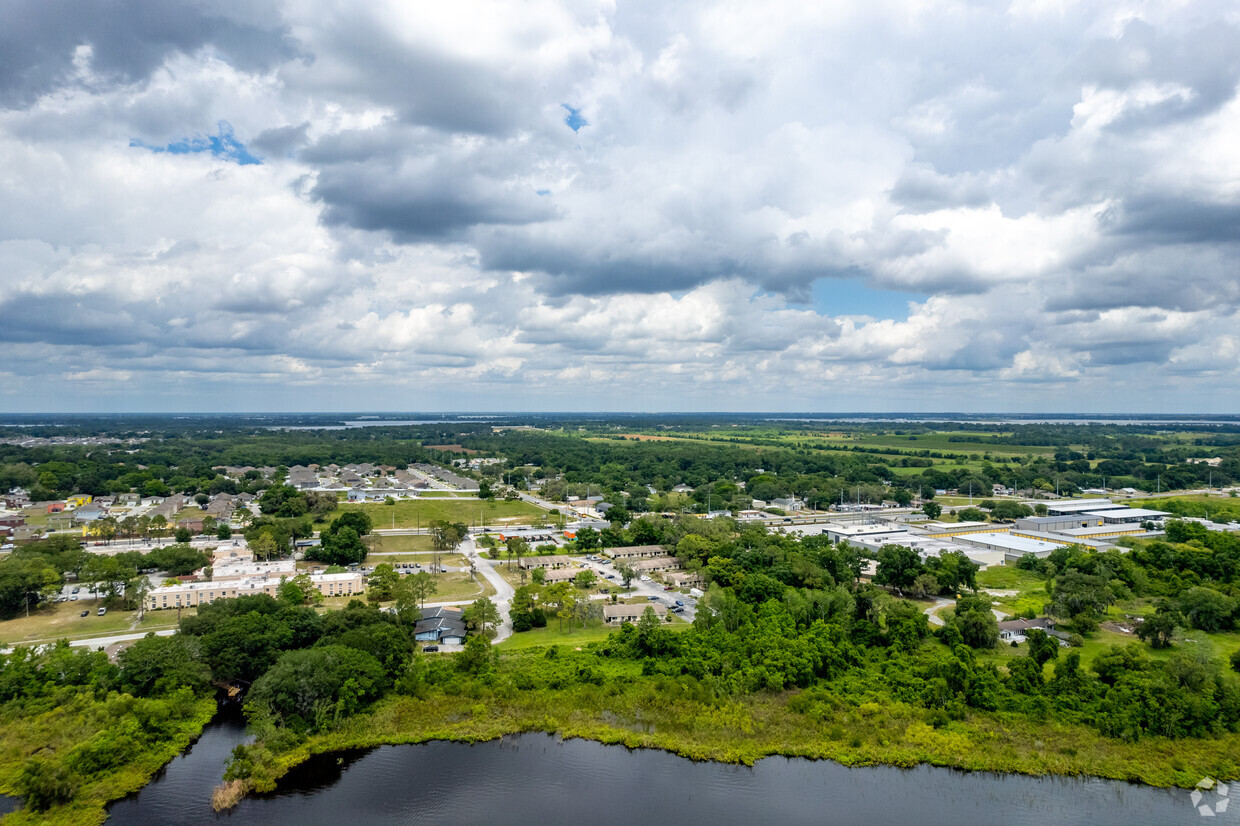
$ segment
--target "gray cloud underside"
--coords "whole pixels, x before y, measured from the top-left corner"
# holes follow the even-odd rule
[[[1087,386],[1140,407],[1151,382],[1175,384],[1174,399],[1240,402],[1240,159],[1240,14],[1221,1],[1136,9],[1117,3],[880,9],[862,3],[768,8],[689,4],[460,5],[436,10],[315,0],[292,4],[118,1],[96,4],[18,0],[6,5],[0,43],[0,261],[0,339],[12,353],[0,406],[60,385],[104,393],[118,381],[155,395],[187,377],[283,387],[366,388],[399,407],[416,392],[461,393],[463,387],[529,388],[571,404],[574,387],[629,387],[668,406],[712,390],[767,408],[854,398],[899,406],[911,396],[954,409],[962,392],[980,404],[1077,404]],[[242,167],[206,152],[183,156],[143,149],[216,133],[223,120],[264,164]],[[573,130],[565,122],[567,104],[589,124]]]

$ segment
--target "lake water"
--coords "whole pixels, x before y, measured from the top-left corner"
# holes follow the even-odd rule
[[[233,826],[384,824],[628,824],[643,820],[661,824],[901,824],[927,826],[1085,824],[1091,826],[1198,823],[1201,819],[1185,792],[1088,779],[1031,777],[961,772],[923,766],[908,771],[887,767],[847,768],[833,762],[778,758],[761,759],[753,768],[715,763],[695,763],[666,753],[530,734],[475,745],[440,742],[414,746],[395,746],[315,758],[289,775],[273,795],[247,799],[229,813],[214,815],[208,802],[232,747],[246,739],[240,721],[234,717],[213,723],[187,753],[177,758],[139,794],[112,805],[108,824],[197,824],[219,820]],[[1240,823],[1240,806],[1208,822]]]

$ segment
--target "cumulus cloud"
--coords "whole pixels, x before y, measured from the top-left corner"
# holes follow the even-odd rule
[[[1235,329],[1240,307],[1240,75],[1240,18],[1225,3],[1200,0],[1152,8],[1121,2],[981,6],[951,2],[805,4],[470,2],[442,6],[309,0],[272,4],[118,2],[92,10],[58,2],[12,3],[0,39],[0,168],[0,337],[9,353],[0,408],[386,408],[1066,409],[1233,407],[1239,399]],[[843,284],[874,301],[867,311],[838,314],[824,297]],[[884,290],[911,295],[906,312],[893,318]],[[1148,395],[1161,382],[1177,392]]]

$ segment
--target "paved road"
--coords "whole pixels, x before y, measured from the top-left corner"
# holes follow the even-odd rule
[[[491,644],[498,644],[513,634],[510,612],[511,602],[516,590],[494,569],[492,560],[483,559],[478,556],[478,549],[473,537],[469,537],[463,541],[458,550],[475,565],[477,569],[492,585],[497,592],[493,599],[499,609],[501,622]]]

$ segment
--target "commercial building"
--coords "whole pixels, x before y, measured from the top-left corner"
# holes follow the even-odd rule
[[[1056,531],[1072,529],[1097,527],[1103,525],[1103,517],[1082,511],[1081,513],[1065,514],[1041,517],[1029,517],[1016,520],[1014,529],[1030,531]]]

